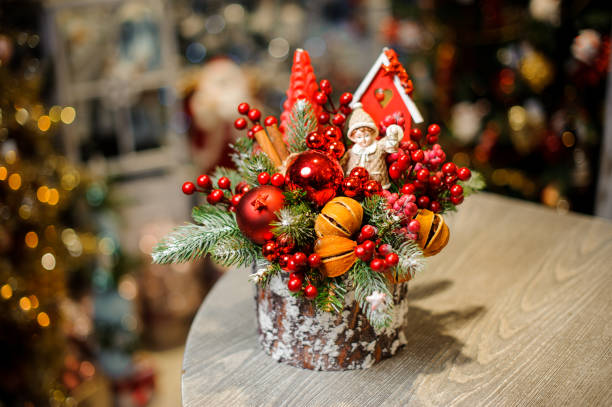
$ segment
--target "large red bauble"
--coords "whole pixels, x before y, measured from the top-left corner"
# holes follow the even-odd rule
[[[286,184],[290,190],[301,189],[305,190],[308,198],[318,206],[322,206],[336,196],[336,192],[343,182],[343,171],[338,161],[318,151],[310,150],[299,154],[293,157],[288,166],[286,174]]]
[[[277,219],[275,212],[282,208],[284,204],[284,196],[282,190],[269,184],[251,189],[241,198],[236,208],[236,218],[238,226],[242,233],[255,243],[261,245],[266,241],[265,237],[267,233],[271,231],[271,223]]]

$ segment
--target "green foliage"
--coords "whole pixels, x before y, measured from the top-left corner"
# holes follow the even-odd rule
[[[319,292],[315,300],[315,303],[318,308],[326,312],[333,312],[337,313],[341,312],[344,306],[344,297],[347,292],[343,278],[326,278],[318,287]]]
[[[251,156],[254,144],[254,140],[244,136],[237,139],[234,144],[230,144],[230,146],[234,151],[230,156],[237,168],[240,168],[242,163],[244,159]]]
[[[298,246],[304,246],[314,241],[315,238],[314,223],[316,215],[312,210],[308,204],[304,203],[294,205],[285,207],[276,212],[278,220],[272,223],[273,228],[272,232],[276,235],[286,234],[290,235]]]
[[[259,185],[257,179],[258,175],[262,172],[267,172],[271,175],[277,172],[276,168],[270,158],[264,153],[259,153],[252,156],[244,157],[239,164],[238,171],[240,175],[249,185],[254,186]]]
[[[258,257],[256,261],[256,273],[251,277],[255,282],[260,284],[262,288],[265,288],[269,282],[270,279],[281,272],[281,267],[276,263],[272,263],[258,254]]]
[[[307,150],[307,146],[305,140],[307,135],[311,132],[316,130],[318,125],[312,106],[307,100],[299,99],[293,106],[289,122],[287,128],[287,139],[289,151],[292,153],[299,153]]]
[[[178,263],[194,260],[205,254],[208,250],[212,240],[206,235],[206,228],[198,225],[188,224],[176,228],[169,234],[165,236],[161,242],[157,244],[152,253],[153,263],[161,264]]]
[[[355,290],[355,298],[370,323],[377,332],[390,324],[392,319],[393,299],[386,277],[382,273],[374,272],[364,261],[358,260],[349,271],[349,277]],[[372,311],[370,303],[365,298],[377,291],[386,295],[385,306]]]
[[[377,228],[379,237],[383,238],[389,234],[393,234],[395,230],[401,227],[401,218],[392,214],[387,207],[387,200],[383,197],[379,195],[373,195],[373,196],[365,198],[362,204],[366,218],[364,223],[371,224]]]
[[[466,197],[481,190],[485,188],[486,184],[485,180],[482,174],[476,171],[472,171],[472,174],[469,180],[465,181],[458,181],[458,184],[463,187],[463,193],[464,197]]]
[[[217,263],[224,266],[239,266],[243,267],[252,264],[256,259],[261,250],[251,241],[241,234],[228,236],[223,239],[218,241],[212,249],[210,253],[213,260]]]
[[[307,203],[306,196],[306,191],[298,188],[299,189],[287,190],[283,192],[286,206],[301,204],[299,203]]]
[[[393,247],[394,252],[398,255],[399,259],[398,265],[392,270],[397,279],[405,278],[409,273],[413,278],[416,273],[421,272],[424,268],[424,257],[422,251],[415,242],[403,234],[396,233],[394,234],[388,234],[382,241],[389,244]]]

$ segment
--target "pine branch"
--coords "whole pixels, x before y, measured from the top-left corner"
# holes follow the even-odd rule
[[[303,203],[285,207],[276,212],[278,220],[272,223],[274,235],[287,234],[291,236],[298,246],[304,246],[311,242],[315,239],[314,223],[316,215],[307,204]]]
[[[295,189],[291,190],[287,190],[283,192],[285,203],[288,206],[295,205],[303,203],[309,203],[306,199],[307,194],[305,190],[301,189]]]
[[[319,293],[315,299],[315,303],[318,308],[326,312],[333,312],[337,313],[341,312],[344,307],[344,297],[347,291],[343,279],[339,278],[326,278],[322,285],[319,286]]]
[[[366,222],[376,227],[377,228],[379,237],[382,238],[390,234],[394,234],[395,230],[401,227],[401,218],[391,213],[387,207],[387,202],[385,198],[379,195],[373,195],[373,196],[365,198],[362,204],[366,218]]]
[[[257,177],[262,172],[267,172],[271,175],[277,172],[276,168],[270,158],[264,153],[261,153],[244,158],[240,164],[238,171],[240,175],[249,185],[254,186],[258,185]]]
[[[392,295],[389,289],[388,282],[384,275],[374,271],[363,261],[357,260],[349,272],[349,277],[355,290],[355,298],[370,323],[377,332],[390,324],[392,319],[393,299]],[[385,306],[372,311],[370,303],[365,299],[376,291],[386,295]]]
[[[317,121],[312,107],[310,103],[303,99],[299,99],[293,106],[289,122],[287,128],[287,139],[289,151],[292,153],[299,153],[307,150],[306,137],[309,133],[317,129]]]
[[[235,151],[229,155],[237,168],[240,168],[244,160],[252,155],[253,148],[254,144],[254,140],[244,136],[237,139],[234,144],[230,144],[230,147]]]
[[[179,263],[197,259],[206,253],[210,246],[210,238],[207,234],[206,228],[198,225],[188,224],[176,228],[173,232],[165,236],[163,240],[155,246],[152,253],[153,263],[160,264]]]
[[[463,187],[463,192],[464,198],[479,191],[486,187],[486,183],[482,174],[476,171],[472,171],[471,177],[466,181],[458,181],[458,184]]]
[[[414,277],[416,273],[423,271],[424,267],[424,257],[422,251],[415,242],[403,234],[395,233],[397,234],[390,234],[383,239],[383,242],[392,245],[394,252],[398,255],[399,259],[398,264],[392,271],[397,279],[402,279],[408,276]]]
[[[235,266],[243,267],[251,264],[255,261],[260,250],[255,244],[241,234],[226,236],[224,239],[218,241],[211,251],[211,256],[214,261],[219,264],[226,267]]]
[[[272,263],[263,257],[259,254],[256,262],[255,273],[250,275],[250,279],[256,283],[260,284],[262,288],[265,288],[269,282],[270,279],[281,272],[281,267],[276,263]]]

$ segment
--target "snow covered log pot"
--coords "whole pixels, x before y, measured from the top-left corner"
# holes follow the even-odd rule
[[[390,326],[377,335],[355,300],[354,291],[349,291],[345,296],[345,304],[341,313],[337,314],[316,310],[311,301],[305,301],[291,296],[287,288],[287,276],[273,276],[266,289],[257,286],[256,301],[259,341],[264,351],[276,360],[290,365],[307,369],[332,371],[368,368],[376,362],[394,355],[406,341],[404,330],[407,324],[408,304],[408,283],[395,284],[393,292],[394,298],[393,320]]]

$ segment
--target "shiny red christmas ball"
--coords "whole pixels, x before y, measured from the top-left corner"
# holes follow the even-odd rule
[[[375,244],[374,242],[370,240],[367,240],[363,242],[362,245],[366,251],[373,254],[375,250]]]
[[[429,179],[430,172],[426,169],[422,169],[418,171],[416,175],[417,179],[418,180],[422,182],[427,182]]]
[[[251,130],[252,130],[254,134],[259,132],[263,130],[263,127],[261,125],[257,124],[253,126]]]
[[[405,145],[406,149],[410,151],[416,151],[419,149],[419,145],[416,141],[410,140]]]
[[[230,189],[231,185],[231,181],[226,177],[222,177],[217,181],[219,188],[224,189]]]
[[[428,135],[427,138],[427,143],[432,145],[438,142],[438,136]]]
[[[230,202],[232,206],[237,206],[239,202],[242,197],[241,193],[236,195],[232,196]]]
[[[293,259],[298,267],[302,267],[306,265],[308,260],[308,259],[305,253],[301,252],[297,252],[293,255]]]
[[[327,154],[338,160],[340,160],[344,154],[346,150],[344,145],[341,141],[333,140],[327,144]]]
[[[342,184],[343,180],[343,171],[339,163],[335,160],[320,152],[314,150],[310,150],[296,155],[292,158],[287,168],[285,179],[286,184],[290,190],[301,189],[305,190],[308,198],[314,203],[319,206],[323,206],[328,201],[335,197],[337,191]]]
[[[377,251],[380,255],[385,256],[392,252],[392,246],[388,244],[383,244],[379,246]]]
[[[442,167],[442,172],[447,175],[452,175],[456,173],[457,168],[455,164],[451,162],[446,162]]]
[[[285,177],[280,173],[275,173],[271,178],[271,184],[277,187],[281,187],[283,186],[285,181]]]
[[[212,182],[211,178],[207,175],[205,174],[201,174],[197,179],[197,184],[202,188],[206,189],[210,189],[212,186]]]
[[[248,103],[240,103],[238,106],[238,112],[241,114],[247,114],[250,109],[250,107]]]
[[[353,177],[358,179],[361,183],[366,183],[364,182],[368,181],[370,176],[368,170],[363,167],[361,167],[357,166],[359,167],[355,167],[349,172],[349,177]]]
[[[264,235],[271,230],[270,224],[277,219],[275,212],[282,208],[284,204],[284,198],[283,191],[276,187],[267,185],[254,188],[247,192],[240,200],[236,209],[236,218],[238,226],[244,235],[257,244],[262,244],[266,241]]]
[[[182,192],[187,195],[190,195],[194,193],[196,189],[195,185],[191,182],[185,182],[182,186]]]
[[[310,149],[317,150],[321,149],[326,145],[326,141],[324,137],[321,133],[314,131],[313,131],[306,136],[306,141],[305,139],[306,144]]]
[[[342,131],[337,127],[333,126],[330,126],[326,127],[323,134],[326,140],[329,141],[337,140],[338,141],[342,141],[343,136]]]
[[[371,225],[364,225],[361,230],[361,233],[365,239],[371,239],[376,235],[377,231],[375,227]]]
[[[382,188],[381,184],[377,181],[373,180],[370,180],[363,184],[363,190],[366,197],[369,197],[382,192]]]
[[[291,255],[287,254],[283,254],[279,256],[278,261],[280,267],[282,268],[286,268],[287,266],[288,261],[291,259]]]
[[[430,188],[437,188],[441,186],[441,181],[439,177],[435,175],[431,175],[429,178],[429,184]]]
[[[317,297],[318,293],[318,291],[317,289],[314,285],[310,284],[309,284],[305,287],[304,292],[305,296],[309,299],[313,299]]]
[[[471,176],[471,171],[466,167],[462,167],[457,170],[457,177],[461,180],[465,181],[469,179]]]
[[[276,240],[277,246],[280,252],[285,253],[283,254],[288,254],[293,252],[295,248],[295,242],[293,238],[289,235],[287,234],[281,234]]]
[[[420,228],[420,223],[418,220],[414,219],[410,221],[408,225],[408,228],[410,232],[415,233],[419,232]]]
[[[406,170],[410,164],[411,163],[410,158],[410,156],[406,154],[402,154],[404,155],[400,155],[397,160],[397,163],[399,167],[402,172]]]
[[[346,92],[341,95],[339,100],[341,105],[347,106],[353,99],[353,95],[351,93],[347,92]]]
[[[269,260],[276,258],[276,243],[275,243],[271,241],[265,243],[262,248],[262,255],[265,257]]]
[[[249,139],[253,139],[255,134],[255,133],[251,128],[249,131],[248,129],[247,136]]]
[[[350,106],[346,106],[342,105],[344,106],[340,106],[339,111],[346,116],[350,115],[352,112],[352,108],[348,107]]]
[[[353,198],[359,195],[362,191],[361,185],[363,185],[358,178],[351,176],[343,180],[342,189],[344,194],[348,197]]]
[[[254,122],[258,121],[261,117],[261,112],[257,109],[252,109],[248,111],[248,116],[250,120]]]
[[[359,245],[355,247],[354,252],[355,256],[364,261],[366,261],[369,257],[370,255],[363,245]]]
[[[247,121],[243,118],[237,118],[234,123],[234,127],[239,130],[245,129],[247,125]]]
[[[250,186],[244,181],[240,181],[235,187],[235,193],[238,194],[243,194],[249,191],[250,190]]]

